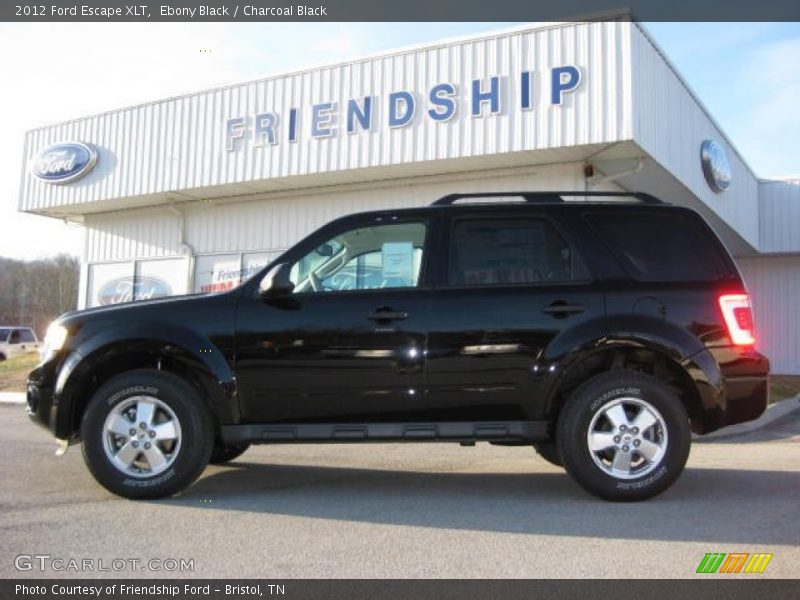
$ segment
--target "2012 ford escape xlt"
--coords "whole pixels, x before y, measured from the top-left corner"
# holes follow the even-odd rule
[[[232,461],[254,443],[430,441],[534,446],[545,459],[564,468],[587,491],[610,500],[639,500],[661,493],[677,479],[688,458],[692,431],[700,434],[759,417],[767,403],[768,361],[756,351],[750,299],[732,259],[708,225],[694,212],[639,193],[522,192],[450,195],[422,208],[372,212],[342,217],[313,233],[237,289],[215,295],[165,299],[67,313],[49,327],[42,363],[29,375],[27,395],[29,415],[50,429],[63,446],[80,441],[87,466],[103,487],[128,498],[154,498],[175,494],[190,485],[209,463]]]

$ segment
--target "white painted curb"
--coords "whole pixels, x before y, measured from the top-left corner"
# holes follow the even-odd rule
[[[0,392],[0,404],[24,404],[26,400],[24,392]]]
[[[756,420],[722,428],[709,434],[699,436],[693,435],[694,441],[703,442],[745,434],[758,430],[787,415],[800,408],[800,394],[768,406],[767,410]]]

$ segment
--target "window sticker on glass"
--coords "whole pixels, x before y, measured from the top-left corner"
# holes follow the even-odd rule
[[[414,271],[414,250],[412,242],[387,242],[382,245],[382,275],[385,280],[392,279],[398,279],[408,283],[404,285],[411,285]]]

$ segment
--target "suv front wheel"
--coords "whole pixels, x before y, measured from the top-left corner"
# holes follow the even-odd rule
[[[208,462],[214,445],[213,424],[201,398],[191,386],[177,376],[158,370],[136,370],[116,376],[100,387],[92,397],[82,419],[81,430],[83,455],[88,468],[99,483],[115,494],[132,499],[147,499],[171,496],[188,487],[200,474]]]
[[[679,397],[664,383],[646,374],[634,371],[618,370],[597,375],[578,387],[563,408],[559,417],[556,437],[561,458],[568,473],[586,490],[606,500],[631,501],[647,499],[664,491],[678,478],[688,458],[691,440],[691,431],[687,413]]]

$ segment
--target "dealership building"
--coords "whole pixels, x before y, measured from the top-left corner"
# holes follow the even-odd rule
[[[415,47],[218,88],[81,118],[26,133],[19,210],[83,224],[85,236],[79,304],[83,307],[169,295],[230,289],[317,227],[338,216],[357,211],[425,205],[448,193],[527,190],[641,191],[699,211],[716,230],[736,259],[754,299],[760,348],[771,360],[775,373],[800,374],[800,182],[763,180],[752,171],[641,24],[626,20],[535,25]]]

